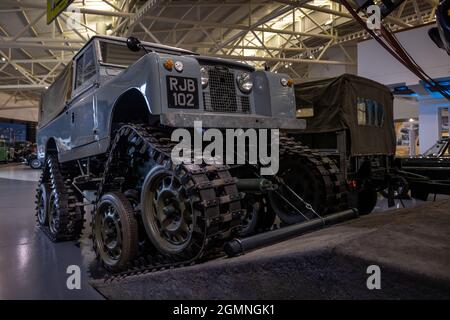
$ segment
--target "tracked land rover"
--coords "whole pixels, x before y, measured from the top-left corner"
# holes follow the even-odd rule
[[[201,56],[185,50],[141,42],[135,38],[94,37],[78,52],[55,82],[43,95],[37,136],[39,156],[45,163],[37,194],[37,220],[42,230],[54,241],[78,239],[82,231],[86,204],[92,204],[92,236],[95,250],[104,266],[111,271],[122,271],[128,268],[151,268],[155,266],[181,266],[218,253],[225,241],[237,236],[243,237],[271,227],[276,215],[286,224],[300,222],[317,213],[330,213],[346,206],[345,184],[337,167],[331,160],[280,134],[279,170],[276,176],[260,176],[260,164],[223,165],[190,163],[175,164],[170,154],[176,144],[170,136],[177,127],[194,131],[194,121],[202,121],[202,127],[223,130],[228,128],[303,129],[306,121],[295,118],[295,99],[292,83],[286,75],[254,70],[248,65],[226,60]],[[308,202],[320,203],[320,208],[308,209]]]

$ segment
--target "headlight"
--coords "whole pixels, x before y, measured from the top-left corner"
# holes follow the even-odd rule
[[[205,88],[208,86],[209,80],[209,75],[208,71],[205,67],[201,67],[200,71],[201,75],[201,79],[202,87]]]
[[[250,93],[253,87],[253,83],[252,78],[250,73],[244,72],[237,75],[237,83],[240,90],[244,93]]]
[[[175,70],[178,72],[182,72],[184,68],[184,66],[182,62],[180,61],[176,61],[174,65]]]

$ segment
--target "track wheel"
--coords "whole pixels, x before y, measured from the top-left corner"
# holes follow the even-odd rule
[[[366,188],[358,192],[358,198],[357,207],[360,215],[366,215],[372,212],[376,205],[377,201],[377,191],[372,188]]]
[[[129,201],[122,193],[116,192],[112,192],[103,195],[98,203],[94,218],[93,228],[94,244],[97,253],[105,268],[111,271],[118,271],[129,263],[136,256],[138,248],[138,225],[132,208]]]
[[[259,224],[260,216],[262,213],[262,203],[256,197],[251,195],[247,195],[245,200],[246,208],[246,212],[242,219],[242,228],[239,234],[242,237],[247,237],[256,233],[258,224]]]
[[[31,160],[30,165],[31,168],[34,169],[41,169],[42,165],[41,161],[40,160],[36,158],[36,159]]]
[[[189,250],[195,240],[193,236],[196,219],[190,197],[187,195],[186,186],[182,183],[182,179],[172,171],[168,170],[161,166],[154,169],[149,173],[144,183],[142,190],[141,200],[143,219],[144,224],[147,234],[153,245],[159,252],[169,255],[177,255]]]
[[[50,189],[47,183],[43,182],[41,182],[38,188],[37,193],[37,217],[38,221],[41,226],[46,226],[48,223],[48,208],[50,192]]]
[[[295,161],[291,160],[284,163],[278,175],[282,182],[277,190],[269,193],[269,201],[271,209],[275,212],[283,223],[288,224],[293,224],[302,222],[308,219],[316,218],[313,212],[309,211],[304,204],[295,194],[299,195],[304,201],[312,205],[313,209],[319,214],[323,212],[326,201],[326,190],[321,176],[316,167],[311,164],[307,159],[301,159]]]

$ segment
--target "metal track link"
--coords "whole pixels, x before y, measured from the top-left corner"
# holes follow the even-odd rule
[[[70,173],[65,169],[63,164],[59,164],[56,156],[49,156],[46,161],[40,178],[39,185],[44,183],[50,186],[50,192],[55,192],[58,206],[60,223],[60,232],[56,235],[51,232],[48,225],[40,225],[37,218],[38,210],[36,206],[36,221],[38,226],[52,242],[57,242],[78,240],[80,237],[83,229],[84,219],[84,213],[83,206],[77,205],[79,199],[76,192],[72,187],[72,182]],[[38,190],[35,194],[38,195]]]
[[[324,206],[326,209],[325,214],[336,212],[347,208],[348,206],[346,183],[344,176],[337,166],[334,160],[317,152],[316,153],[293,138],[285,136],[280,136],[280,163],[282,163],[285,158],[294,157],[299,161],[302,159],[306,160],[315,166],[315,167],[320,174],[317,178],[323,180],[326,191],[326,202]]]
[[[122,185],[125,181],[125,175],[124,168],[130,168],[133,162],[145,161],[152,164],[161,165],[182,177],[188,187],[188,192],[193,200],[193,207],[201,212],[200,221],[195,227],[196,231],[201,235],[188,252],[180,256],[166,256],[159,254],[154,255],[140,256],[126,267],[113,275],[108,275],[105,281],[119,280],[129,276],[137,275],[194,264],[200,260],[213,256],[222,251],[224,241],[238,234],[241,227],[243,211],[240,202],[244,195],[237,191],[236,179],[231,176],[227,166],[218,166],[191,164],[175,165],[171,159],[171,151],[176,144],[165,134],[158,129],[139,125],[125,125],[118,130],[112,143],[105,166],[103,178],[97,193],[97,202],[104,193],[112,191],[122,191]]]

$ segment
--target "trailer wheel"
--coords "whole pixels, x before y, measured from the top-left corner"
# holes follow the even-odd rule
[[[124,267],[136,256],[138,249],[138,226],[131,204],[123,194],[116,192],[111,192],[102,196],[97,206],[93,222],[93,233],[94,247],[102,263],[107,270],[113,271],[117,271]]]
[[[367,188],[358,192],[357,207],[360,215],[366,215],[372,212],[376,205],[377,201],[377,195],[378,197],[377,191],[372,188]]]

